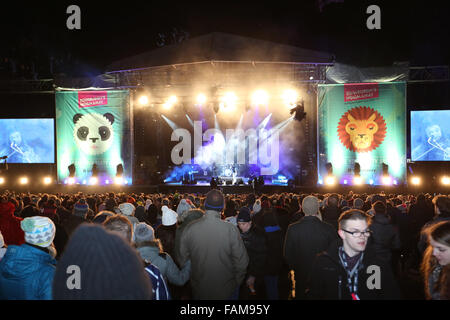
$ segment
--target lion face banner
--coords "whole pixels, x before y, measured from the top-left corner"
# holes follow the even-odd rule
[[[123,180],[131,185],[132,173],[132,156],[131,143],[129,90],[113,90],[109,91],[56,91],[56,120],[58,180],[65,183],[69,175],[68,165],[74,164],[76,169],[75,176],[75,183],[84,184],[90,184],[90,179],[92,175],[92,168],[95,163],[98,171],[97,183],[102,184],[114,183],[117,165],[122,164],[124,169]]]
[[[318,144],[319,154],[318,158],[319,184],[327,176],[326,163],[332,163],[333,174],[340,184],[352,185],[355,174],[354,169],[357,162],[360,166],[360,175],[364,184],[382,185],[383,163],[388,165],[388,172],[393,184],[401,184],[405,182],[406,170],[406,106],[405,83],[399,82],[397,83],[378,83],[319,85],[318,129],[319,127]]]

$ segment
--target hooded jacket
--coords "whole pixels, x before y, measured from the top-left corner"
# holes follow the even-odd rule
[[[28,244],[24,244],[20,246],[13,245],[9,246],[5,255],[0,264],[0,300],[4,299],[13,300],[52,300],[52,283],[54,275],[56,262],[49,254],[40,249]]]
[[[24,237],[24,233],[20,226],[22,219],[14,216],[15,206],[10,202],[0,202],[0,230],[3,236],[6,245],[20,245],[25,243]]]
[[[335,241],[327,251],[318,255],[314,262],[307,286],[307,298],[311,300],[353,300],[350,291],[347,287],[347,274],[339,259],[338,250],[340,241]],[[381,260],[377,258],[374,252],[368,246],[364,253],[361,267],[358,271],[358,296],[360,300],[391,300],[400,299],[400,290],[390,267]],[[368,279],[374,276],[376,271],[371,270],[370,266],[379,266],[380,284],[379,289],[375,288],[369,290],[368,283],[374,284],[374,278]]]
[[[217,300],[229,299],[232,295],[239,287],[245,276],[249,259],[244,245],[237,227],[220,219],[220,212],[207,210],[202,218],[196,220],[188,225],[181,235],[180,246],[180,261],[183,266],[190,258],[191,262],[191,283],[194,299]]]

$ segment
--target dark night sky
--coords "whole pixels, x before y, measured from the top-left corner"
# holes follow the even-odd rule
[[[410,61],[414,65],[436,65],[449,64],[450,52],[446,43],[449,37],[450,25],[447,8],[434,1],[411,1],[397,0],[385,1],[347,0],[343,3],[329,5],[320,13],[314,0],[300,1],[249,2],[213,1],[194,4],[189,1],[178,2],[168,1],[124,1],[120,2],[90,1],[33,2],[29,5],[19,4],[2,4],[0,18],[1,52],[8,52],[14,47],[43,56],[53,53],[69,52],[95,73],[113,61],[156,48],[156,39],[158,32],[166,32],[175,27],[185,30],[193,37],[216,31],[226,32],[318,50],[323,50],[336,54],[337,61],[363,66],[390,65],[394,61]],[[371,4],[378,4],[381,8],[382,29],[373,31],[366,29],[366,7]],[[72,3],[81,7],[81,30],[67,30],[66,25],[66,9]]]

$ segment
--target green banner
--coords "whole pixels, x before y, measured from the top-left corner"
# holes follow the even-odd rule
[[[69,165],[74,164],[76,169],[75,178],[75,183],[84,184],[90,184],[93,165],[98,166],[98,184],[109,184],[114,182],[117,166],[122,163],[123,169],[123,180],[125,184],[132,184],[132,137],[130,128],[131,122],[129,90],[113,90],[109,91],[56,91],[56,120],[58,181],[66,183],[69,176]]]
[[[327,175],[326,164],[331,162],[334,176],[339,184],[353,184],[355,162],[360,164],[360,175],[364,184],[383,185],[383,163],[388,165],[388,174],[391,178],[392,184],[404,184],[406,177],[406,99],[404,82],[397,82],[393,83],[357,83],[330,85],[319,85],[318,98],[318,142],[319,146],[318,167],[318,181],[321,185]]]

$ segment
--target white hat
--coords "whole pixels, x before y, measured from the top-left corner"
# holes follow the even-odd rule
[[[42,247],[47,247],[51,245],[55,236],[55,226],[51,219],[41,216],[33,216],[35,217],[26,218],[21,221],[21,228],[25,233],[25,241],[30,244],[36,245]]]
[[[127,203],[122,203],[119,205],[119,209],[121,213],[128,216],[132,216],[135,210],[135,206],[133,204],[129,203],[125,202]]]
[[[162,206],[162,225],[166,226],[170,226],[176,224],[177,222],[177,213],[166,206]]]
[[[0,248],[4,246],[5,245],[3,236],[0,230]]]

